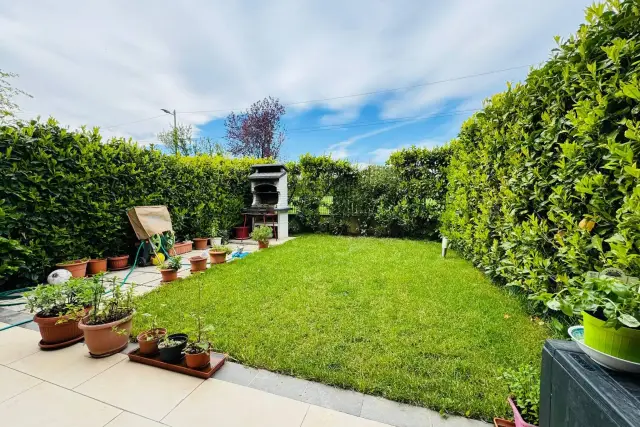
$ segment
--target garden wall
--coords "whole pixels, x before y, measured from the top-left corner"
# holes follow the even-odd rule
[[[127,210],[133,206],[164,204],[168,206],[178,239],[208,236],[213,220],[228,229],[240,220],[240,210],[250,201],[249,166],[261,160],[253,159],[231,159],[218,156],[179,157],[164,155],[160,151],[142,148],[122,140],[113,140],[103,144],[98,130],[73,132],[60,127],[54,120],[43,123],[34,122],[0,127],[0,225],[0,287],[13,287],[42,280],[56,262],[89,256],[94,257],[132,253],[136,239],[126,215]]]
[[[572,280],[580,280],[584,272],[609,266],[618,267],[633,275],[640,276],[640,170],[637,163],[640,157],[640,16],[636,2],[626,1],[618,5],[612,1],[608,7],[594,6],[588,10],[587,21],[574,36],[559,45],[546,65],[530,72],[525,84],[512,87],[487,101],[484,110],[476,114],[464,124],[457,140],[453,141],[446,212],[443,216],[443,231],[460,251],[494,278],[532,293],[556,292]]]

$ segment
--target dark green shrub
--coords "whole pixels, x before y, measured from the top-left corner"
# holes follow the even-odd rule
[[[522,288],[531,293],[556,292],[572,281],[581,282],[584,272],[609,266],[618,267],[633,275],[640,275],[640,170],[637,166],[640,150],[640,13],[637,1],[610,1],[605,5],[594,5],[587,10],[587,24],[581,26],[577,33],[554,50],[552,58],[541,68],[532,70],[524,84],[511,87],[487,101],[484,110],[476,114],[464,124],[458,138],[452,144],[453,155],[448,173],[449,185],[443,231],[461,252],[499,281]]]

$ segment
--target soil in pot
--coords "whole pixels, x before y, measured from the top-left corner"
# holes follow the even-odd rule
[[[207,269],[206,262],[207,264],[207,259],[203,257],[200,256],[190,257],[191,268],[191,272],[196,272],[203,271]]]
[[[93,259],[89,260],[87,270],[89,275],[94,275],[102,272],[106,272],[107,270],[107,259],[105,258],[103,259]]]
[[[148,355],[154,355],[158,353],[158,344],[159,340],[165,336],[167,332],[165,328],[155,328],[141,333],[137,336],[137,340],[139,345],[139,350],[141,354]]]
[[[209,239],[207,238],[195,238],[193,239],[194,243],[194,246],[195,250],[202,250],[207,248],[207,246]]]
[[[58,322],[63,319],[69,319],[69,316],[43,317],[42,318],[39,313],[34,316],[34,322],[38,325],[43,343],[48,345],[63,344],[75,339],[83,335],[83,331],[79,329],[78,325],[79,321],[82,316],[75,320],[69,320],[59,323]]]
[[[178,278],[178,272],[177,270],[169,269],[162,269],[160,270],[162,277],[162,282],[165,283],[177,280]]]
[[[121,256],[114,257],[110,257],[106,260],[108,260],[108,266],[109,270],[121,270],[127,268],[128,264],[129,255],[123,255]]]
[[[164,347],[161,345],[159,345],[159,354],[160,358],[163,362],[170,363],[177,363],[181,361],[183,356],[182,352],[187,345],[188,335],[181,333],[176,334],[172,334],[166,337],[169,340],[178,341],[178,344],[170,347]]]
[[[584,336],[584,343],[596,350],[615,357],[633,362],[640,363],[640,330],[626,327],[622,327],[618,329],[611,327],[604,327],[605,321],[589,313],[583,312]]]
[[[217,252],[211,251],[209,252],[211,264],[220,264],[225,263],[226,259],[226,252],[222,251],[223,252]]]
[[[56,267],[66,269],[71,273],[73,277],[85,277],[86,275],[88,260],[83,260],[77,259],[79,260],[74,260],[69,262],[61,263],[56,264]]]
[[[85,342],[92,357],[105,357],[116,353],[123,349],[127,346],[129,337],[131,330],[133,313],[124,318],[104,324],[91,325],[85,324],[88,322],[89,316],[84,317],[77,326],[84,332]]]
[[[207,350],[206,352],[204,352],[193,354],[187,352],[185,355],[187,367],[194,369],[200,369],[206,367],[210,362],[210,354]]]
[[[266,242],[258,242],[258,248],[261,249],[265,249],[269,247],[269,243],[268,241]]]

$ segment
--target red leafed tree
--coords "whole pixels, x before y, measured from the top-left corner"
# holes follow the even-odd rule
[[[236,114],[232,112],[225,121],[227,146],[227,150],[232,154],[238,156],[247,156],[263,158],[278,158],[281,146],[285,139],[285,130],[280,120],[285,113],[285,109],[278,99],[269,97],[255,103],[244,113]]]

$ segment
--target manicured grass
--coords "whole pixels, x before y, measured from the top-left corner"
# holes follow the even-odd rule
[[[197,309],[199,284],[203,286],[202,305],[207,321],[216,328],[210,339],[216,348],[245,364],[452,413],[486,419],[507,413],[505,384],[497,378],[501,369],[527,363],[539,364],[542,344],[548,333],[547,328],[531,321],[519,300],[494,285],[469,263],[450,251],[446,259],[440,258],[440,244],[408,240],[339,237],[314,235],[300,237],[282,246],[270,248],[239,261],[211,268],[205,273],[165,286],[142,297],[134,324],[135,333],[150,326],[149,318],[139,315],[144,312],[158,314],[158,323],[172,332],[194,332],[194,321],[187,315]]]

